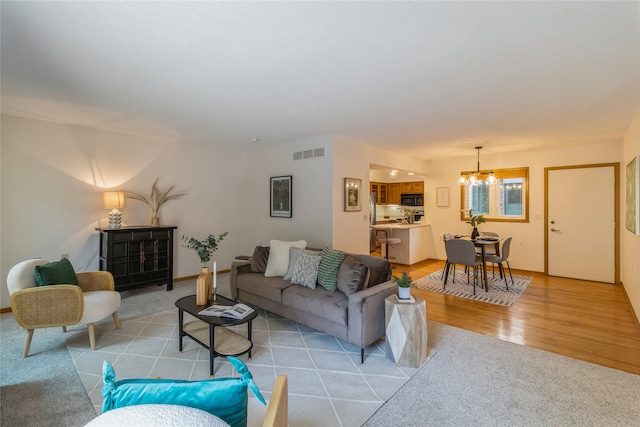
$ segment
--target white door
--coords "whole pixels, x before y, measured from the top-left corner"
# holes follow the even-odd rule
[[[615,283],[615,208],[614,204],[615,182],[615,168],[611,166],[572,168],[564,169],[549,169],[547,179],[547,227],[548,275],[593,281]]]

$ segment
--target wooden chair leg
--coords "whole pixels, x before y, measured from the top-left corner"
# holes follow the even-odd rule
[[[67,330],[66,326],[62,326],[62,330],[64,334],[65,332],[66,334]]]
[[[27,332],[27,336],[24,350],[23,354],[23,358],[29,357],[28,356],[28,355],[32,338],[33,337],[34,329],[28,329]]]
[[[93,350],[97,349],[96,348],[95,332],[94,325],[95,324],[91,323],[86,326],[88,326],[88,330],[91,348]]]
[[[117,329],[120,329],[121,327],[121,326],[117,312],[114,312],[112,315],[113,319]]]

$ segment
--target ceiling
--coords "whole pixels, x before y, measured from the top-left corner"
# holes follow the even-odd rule
[[[2,2],[1,7],[1,76],[3,113],[167,140],[215,145],[222,148],[248,150],[325,134],[367,143],[423,159],[476,155],[473,146],[484,145],[484,152],[504,152],[548,146],[575,145],[621,140],[640,107],[640,2],[129,2]]]

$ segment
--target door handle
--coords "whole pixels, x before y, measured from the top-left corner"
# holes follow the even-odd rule
[[[559,232],[560,230],[553,228],[549,229],[553,232]]]

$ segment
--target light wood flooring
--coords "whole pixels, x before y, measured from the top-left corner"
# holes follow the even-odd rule
[[[640,375],[640,330],[636,323],[623,286],[547,276],[541,273],[513,269],[513,274],[532,276],[533,280],[514,306],[508,307],[479,302],[413,288],[411,293],[426,299],[428,319],[498,338],[503,340],[547,351]],[[397,265],[392,274],[399,275],[404,269],[416,280],[444,267],[444,261],[427,260],[410,266]]]

